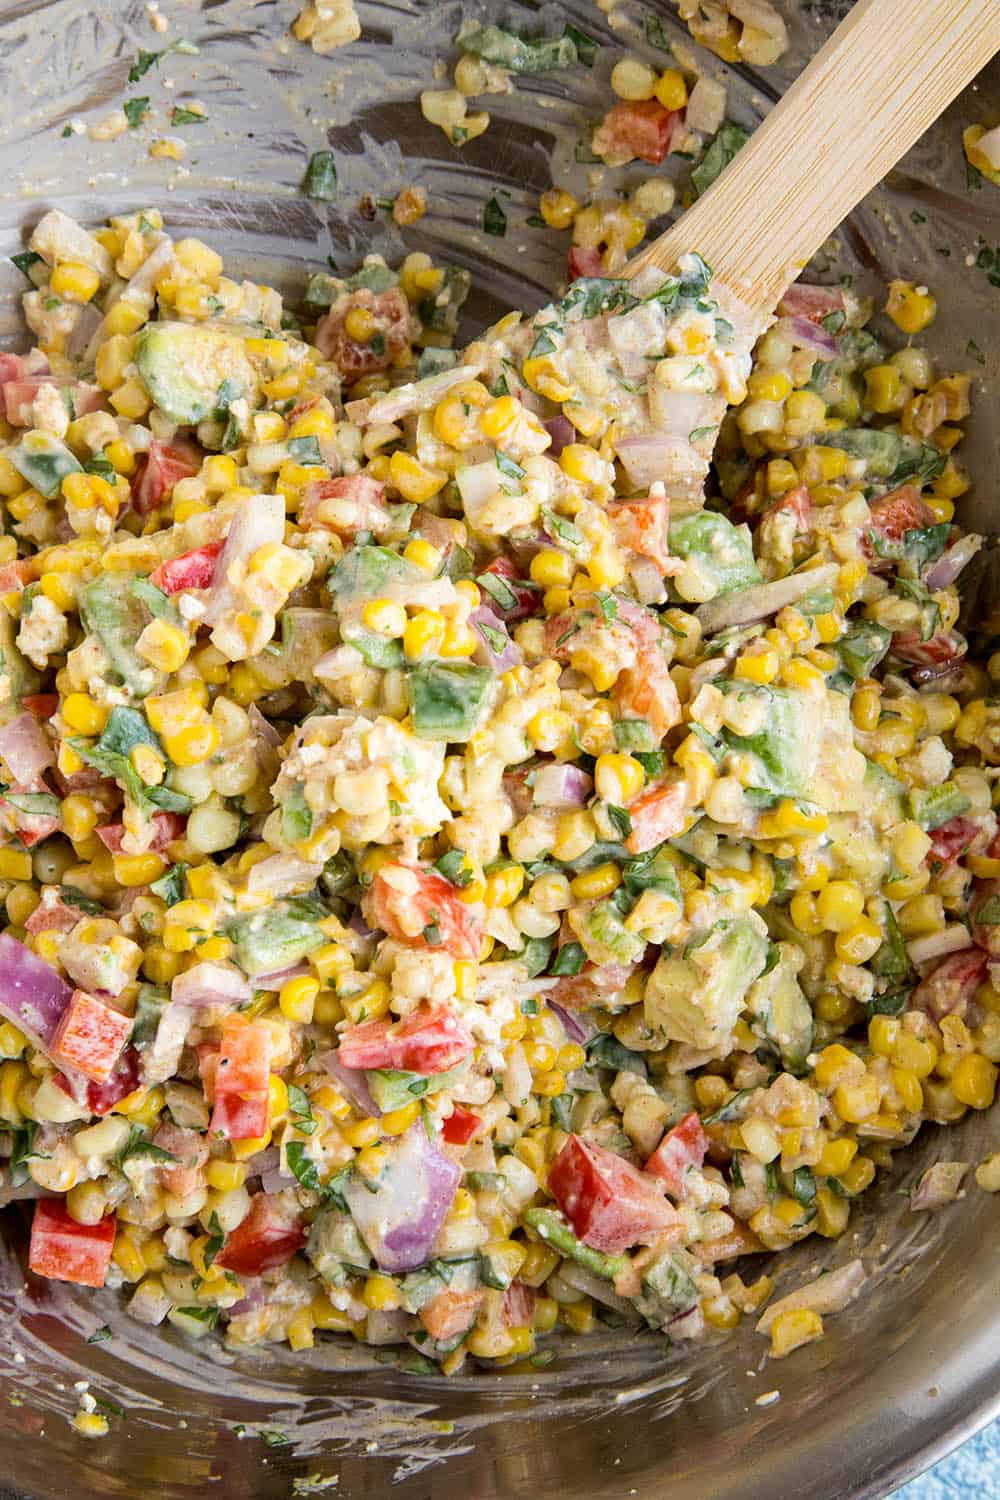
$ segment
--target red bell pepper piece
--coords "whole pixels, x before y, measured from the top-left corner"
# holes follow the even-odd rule
[[[113,1212],[94,1225],[79,1224],[70,1215],[62,1199],[42,1199],[36,1203],[30,1240],[29,1267],[36,1275],[98,1288],[104,1285],[116,1234],[116,1219]]]
[[[191,550],[159,566],[150,576],[150,581],[165,593],[171,595],[186,590],[207,588],[212,584],[217,560],[224,547],[224,541],[217,541]]]
[[[673,1198],[682,1199],[685,1195],[685,1177],[689,1168],[703,1165],[709,1143],[698,1114],[692,1111],[665,1134],[645,1164],[645,1171],[659,1178]]]
[[[442,1134],[445,1141],[453,1145],[463,1145],[468,1143],[482,1127],[482,1118],[460,1104],[455,1104],[452,1113],[442,1124]]]
[[[462,901],[455,887],[439,873],[414,862],[400,861],[381,868],[376,875],[368,895],[369,922],[373,927],[380,928],[399,941],[443,950],[455,958],[472,960],[478,957],[482,939],[482,920],[472,907]]]
[[[132,1027],[131,1019],[84,991],[76,989],[58,1024],[49,1052],[52,1059],[60,1065],[81,1073],[99,1084],[106,1082],[112,1073]]]
[[[264,1135],[268,1124],[271,1036],[267,1027],[248,1021],[240,1015],[229,1015],[224,1022],[214,1084],[214,1107],[210,1128],[232,1140],[254,1139]]]
[[[216,1258],[215,1265],[239,1275],[254,1276],[283,1265],[305,1244],[306,1234],[299,1219],[290,1215],[283,1203],[277,1203],[275,1196],[260,1192],[252,1200],[248,1214],[228,1236],[222,1249]]]
[[[637,1169],[618,1154],[571,1134],[549,1170],[548,1188],[580,1240],[595,1249],[616,1254],[638,1243],[646,1243],[666,1235],[681,1236],[684,1221],[666,1199],[658,1181]]]
[[[349,1028],[341,1034],[338,1056],[344,1066],[356,1069],[393,1069],[431,1075],[445,1072],[454,1067],[474,1049],[473,1037],[457,1014],[444,1005],[435,1008],[421,1007],[396,1024],[384,1018],[362,1023]]]

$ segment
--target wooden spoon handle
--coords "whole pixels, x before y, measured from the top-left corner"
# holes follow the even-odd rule
[[[728,286],[758,310],[770,311],[793,279],[855,205],[876,185],[1000,47],[1000,0],[858,0],[852,10],[713,186],[627,270],[632,273],[648,263],[670,272],[683,252],[697,251]]]

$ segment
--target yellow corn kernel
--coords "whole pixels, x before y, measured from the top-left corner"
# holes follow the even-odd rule
[[[60,611],[67,612],[75,607],[75,594],[66,579],[55,573],[44,573],[39,581],[41,591]]]
[[[592,1300],[588,1297],[584,1297],[580,1301],[563,1305],[560,1309],[561,1317],[568,1327],[576,1334],[583,1335],[591,1333],[595,1325],[595,1318]]]
[[[166,861],[158,853],[148,852],[140,855],[129,855],[120,853],[112,855],[112,865],[115,879],[119,885],[130,888],[147,885],[161,876],[166,868]]]
[[[790,799],[784,799],[775,810],[761,815],[758,825],[758,836],[765,839],[780,839],[824,832],[828,824],[828,814],[819,810],[807,812]],[[806,665],[800,662],[795,665]]]
[[[848,1168],[856,1155],[858,1147],[856,1141],[846,1137],[841,1137],[830,1141],[824,1146],[820,1159],[815,1169],[819,1175],[840,1177]]]
[[[108,1418],[97,1411],[89,1412],[81,1409],[76,1412],[70,1421],[74,1429],[82,1435],[89,1438],[105,1437],[110,1430]]]
[[[960,1057],[951,1074],[949,1085],[956,1099],[961,1103],[978,1110],[988,1109],[995,1098],[998,1074],[998,1069],[988,1058],[976,1053],[968,1053]]]
[[[880,1090],[878,1082],[873,1076],[867,1076],[838,1084],[832,1096],[834,1109],[841,1119],[849,1123],[857,1124],[869,1119],[878,1111],[880,1100]]]
[[[164,736],[164,747],[170,759],[178,766],[187,767],[203,764],[219,747],[219,733],[214,723],[209,720],[202,724],[193,725]]]
[[[347,1144],[359,1150],[374,1144],[378,1140],[380,1133],[380,1124],[378,1120],[372,1117],[365,1117],[360,1120],[340,1125],[340,1133]]]
[[[638,794],[644,784],[645,776],[641,763],[630,755],[616,752],[601,755],[597,759],[595,767],[595,786],[598,795],[603,801],[626,807]]]
[[[287,1340],[291,1349],[296,1352],[314,1347],[314,1323],[310,1308],[304,1308],[295,1313],[288,1323],[287,1328]]]
[[[484,435],[488,440],[496,442],[517,422],[522,410],[520,403],[513,397],[506,395],[498,398],[490,403],[484,410],[481,419],[481,427]]]
[[[84,262],[66,261],[56,265],[51,275],[50,288],[53,295],[75,303],[87,303],[93,298],[100,286],[100,276],[97,270]]]
[[[885,310],[903,333],[914,335],[926,328],[935,317],[937,306],[935,298],[927,292],[926,288],[918,288],[902,280],[892,280],[889,286],[889,293]]]
[[[350,971],[353,967],[353,961],[350,951],[340,943],[331,943],[311,954],[309,961],[324,984],[336,975]]]
[[[539,202],[540,215],[548,227],[559,230],[567,229],[572,225],[574,217],[580,206],[578,201],[571,193],[562,189],[552,188],[542,193]]]
[[[414,1100],[397,1109],[384,1114],[381,1119],[381,1128],[384,1135],[391,1137],[403,1134],[417,1118],[420,1112],[420,1104],[418,1100]]]
[[[557,1098],[566,1091],[566,1077],[560,1070],[553,1070],[534,1078],[532,1087],[534,1092],[545,1098]]]
[[[617,865],[609,861],[577,876],[571,881],[570,889],[576,900],[598,900],[611,894],[621,882],[621,873]]]
[[[447,481],[448,475],[441,471],[424,466],[413,455],[397,449],[390,458],[390,480],[405,500],[416,503],[423,503],[438,493]]]
[[[326,1331],[334,1331],[345,1332],[351,1329],[351,1319],[348,1313],[335,1308],[326,1294],[319,1294],[313,1298],[309,1309],[316,1327]]]
[[[864,897],[856,883],[838,880],[829,882],[816,896],[816,906],[817,914],[825,929],[837,933],[845,932],[856,924],[864,912]]]
[[[437,573],[442,561],[442,554],[440,550],[429,542],[422,538],[414,538],[406,547],[403,554],[406,559],[426,572],[433,575]],[[475,604],[479,602],[477,597]]]
[[[865,403],[870,410],[880,414],[890,414],[900,409],[904,396],[904,388],[900,372],[895,366],[885,364],[872,367],[863,373],[866,388]]]
[[[560,467],[569,478],[579,483],[588,484],[600,484],[604,482],[608,466],[594,448],[584,444],[572,443],[565,447],[559,457]]]
[[[288,1020],[302,1024],[312,1023],[316,997],[320,988],[319,981],[311,976],[302,975],[288,981],[284,984],[279,992],[278,1001],[281,1012]]]
[[[214,1159],[206,1165],[206,1180],[209,1187],[216,1191],[225,1193],[234,1191],[243,1186],[248,1171],[245,1163],[225,1161],[221,1159]]]
[[[377,1181],[385,1167],[388,1160],[388,1154],[384,1146],[378,1142],[360,1150],[354,1161],[354,1165],[361,1174],[371,1182]]]
[[[141,1253],[135,1241],[130,1234],[120,1232],[116,1238],[112,1254],[112,1258],[127,1282],[138,1282],[146,1273],[146,1267]]]
[[[530,560],[529,575],[533,582],[545,588],[569,585],[573,575],[573,561],[567,554],[556,549],[547,548],[540,551]]]
[[[780,660],[776,651],[771,648],[743,653],[735,662],[734,677],[760,684],[766,684],[772,682],[779,672]]]
[[[268,1100],[269,1112],[269,1122],[273,1125],[277,1123],[287,1115],[288,1109],[288,1087],[279,1074],[272,1073],[269,1078]]]
[[[782,1358],[802,1346],[823,1336],[823,1322],[819,1314],[812,1310],[799,1308],[787,1310],[776,1317],[771,1326],[771,1355],[775,1358]]]
[[[145,628],[136,646],[136,653],[158,670],[167,673],[177,672],[187,659],[191,643],[186,631],[164,619],[154,619]]]
[[[20,851],[10,847],[2,847],[0,851],[0,877],[18,881],[29,881],[32,876],[32,857],[27,851]]]
[[[818,936],[824,929],[824,925],[817,912],[816,901],[811,892],[799,890],[792,896],[789,906],[789,912],[793,923],[798,931],[808,937]]]
[[[868,916],[862,916],[851,927],[837,932],[835,947],[837,956],[847,963],[858,965],[866,963],[878,950],[882,944],[882,934],[880,926]]]
[[[323,1109],[335,1120],[339,1121],[346,1118],[351,1112],[349,1104],[339,1092],[331,1085],[322,1085],[311,1094],[311,1102],[315,1107]]]
[[[559,1254],[544,1243],[531,1243],[526,1246],[524,1259],[518,1274],[520,1280],[529,1286],[536,1288],[542,1285],[557,1267],[560,1259]]]
[[[517,900],[524,886],[525,872],[521,865],[509,865],[492,873],[486,878],[483,899],[486,906],[493,908],[506,907],[511,905]]]
[[[893,1085],[900,1099],[904,1111],[911,1114],[918,1114],[923,1106],[923,1091],[920,1082],[914,1073],[906,1069],[892,1068],[891,1075]]]
[[[368,1309],[384,1311],[398,1309],[401,1304],[401,1295],[399,1287],[390,1277],[380,1274],[374,1274],[367,1277],[363,1292],[363,1299]]]
[[[109,398],[111,404],[119,415],[131,421],[138,421],[146,415],[152,403],[144,388],[138,379],[134,377],[125,381],[114,390]]]
[[[200,280],[217,283],[223,271],[223,262],[220,255],[203,242],[195,238],[184,238],[174,245],[174,256],[185,269]]]
[[[660,76],[654,88],[655,97],[664,108],[670,111],[680,110],[686,105],[688,96],[687,86],[683,74],[675,69],[667,69]]]
[[[815,1230],[822,1238],[837,1238],[845,1232],[850,1218],[850,1204],[848,1200],[839,1196],[826,1187],[818,1187],[816,1197],[817,1217],[815,1223]]]
[[[409,661],[416,661],[426,655],[436,653],[444,638],[446,630],[446,624],[441,614],[434,610],[421,610],[406,623],[403,634],[404,653]]]
[[[822,1089],[829,1089],[845,1081],[854,1081],[864,1076],[865,1066],[861,1058],[838,1042],[824,1048],[817,1058],[814,1073],[817,1086]]]
[[[107,722],[110,710],[96,702],[86,694],[76,692],[68,695],[62,702],[61,713],[67,727],[75,733],[90,736],[100,734]]]

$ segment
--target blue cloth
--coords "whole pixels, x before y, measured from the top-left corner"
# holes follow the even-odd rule
[[[985,1500],[1000,1494],[1000,1422],[996,1422],[969,1441],[927,1473],[913,1480],[894,1493],[893,1500]]]

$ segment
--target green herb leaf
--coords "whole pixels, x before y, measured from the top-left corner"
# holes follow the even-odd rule
[[[165,53],[166,49],[153,52],[140,50],[136,60],[131,67],[128,74],[128,82],[133,83],[137,82],[153,67],[159,65],[160,60]]]
[[[632,833],[632,820],[626,809],[612,804],[607,804],[608,818],[615,830],[623,841]]]
[[[205,114],[180,106],[173,106],[170,117],[170,125],[175,126],[206,123],[208,118]]]
[[[304,191],[309,198],[325,201],[331,201],[336,197],[338,185],[337,173],[333,153],[327,149],[315,153],[310,157],[304,183]]]
[[[287,445],[289,453],[301,464],[317,466],[322,465],[323,461],[318,437],[313,435],[289,439]]]
[[[176,1163],[179,1159],[175,1154],[153,1143],[142,1126],[132,1124],[127,1142],[114,1159],[115,1164],[120,1170],[129,1160],[143,1158],[158,1162],[169,1162]]]
[[[128,121],[129,127],[133,129],[138,127],[148,112],[150,103],[148,96],[142,96],[126,100],[123,105],[123,111]]]
[[[453,885],[460,888],[465,888],[470,884],[473,878],[472,871],[466,866],[466,856],[464,851],[458,848],[452,848],[437,860],[434,867],[441,875]]]
[[[87,1344],[98,1344],[110,1340],[113,1336],[112,1331],[106,1323],[97,1329],[87,1338]]]
[[[42,262],[44,257],[32,250],[28,250],[9,257],[12,263],[30,281],[29,271],[31,267]]]
[[[495,196],[486,203],[483,213],[482,227],[486,234],[495,237],[505,237],[507,230],[507,216]]]
[[[580,973],[586,962],[586,954],[581,944],[575,941],[564,944],[557,952],[549,968],[549,974],[553,976],[574,976]]]

